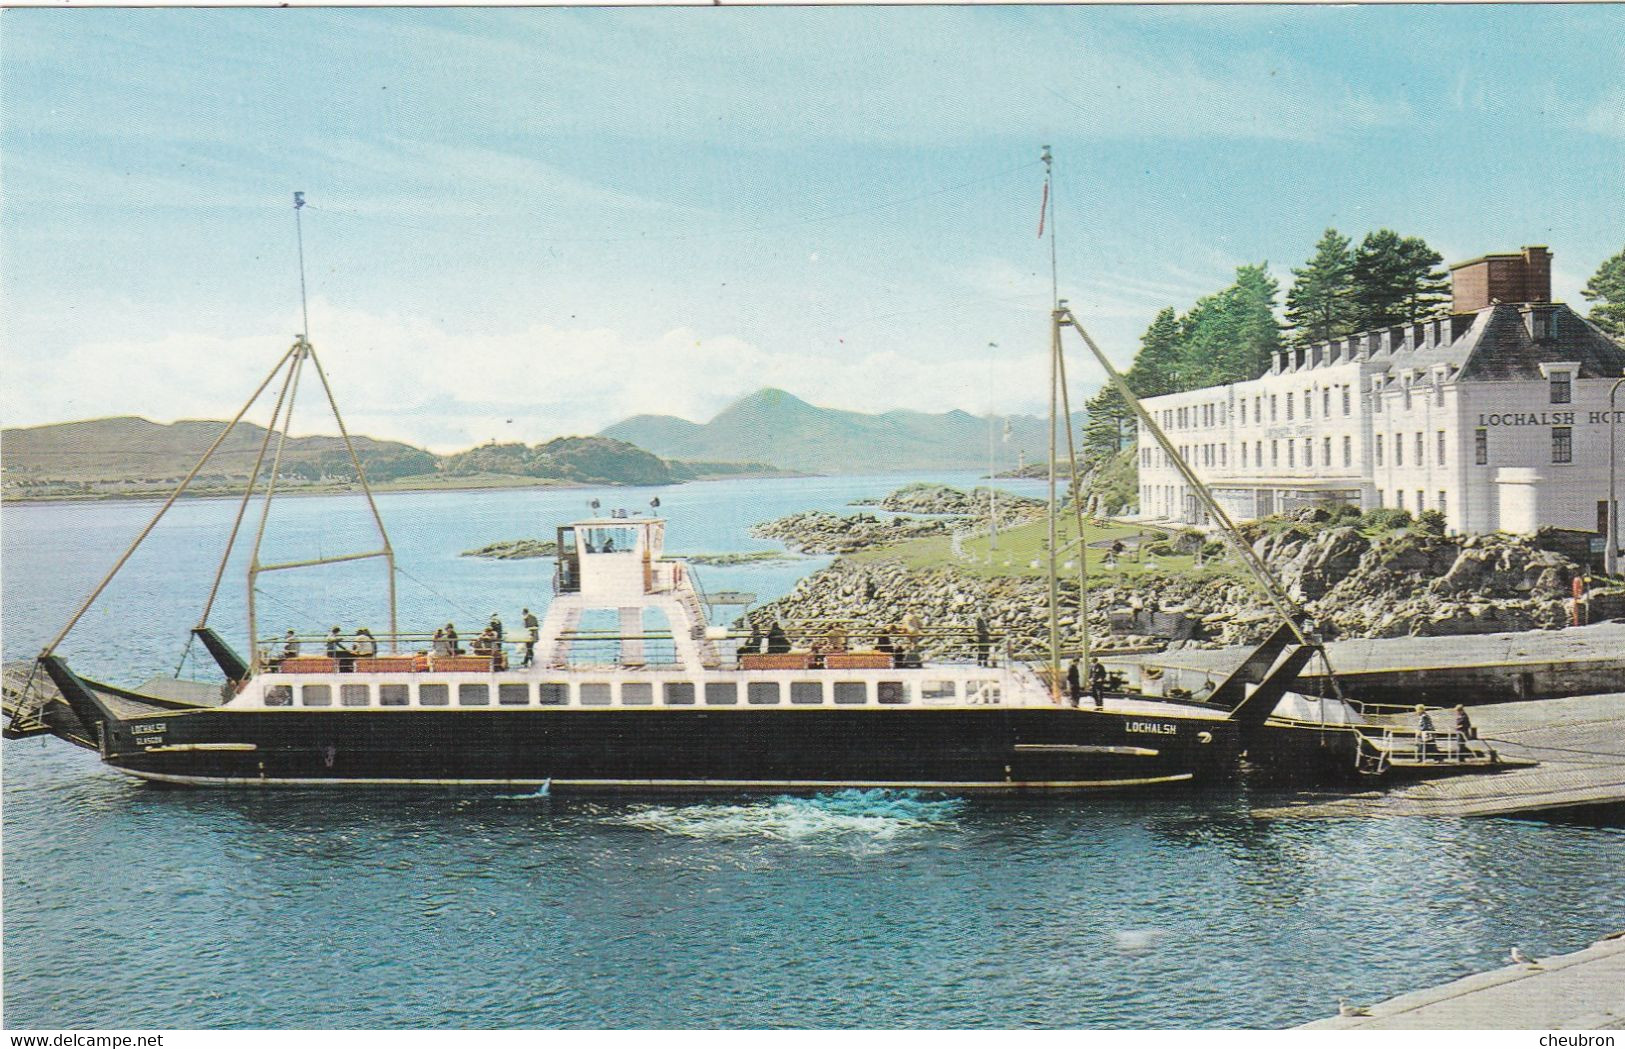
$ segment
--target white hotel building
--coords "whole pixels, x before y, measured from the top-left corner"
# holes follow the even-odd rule
[[[1604,532],[1607,506],[1610,388],[1625,372],[1625,349],[1567,306],[1550,301],[1550,253],[1532,246],[1515,255],[1488,256],[1452,267],[1454,302],[1449,316],[1279,352],[1267,373],[1254,380],[1145,399],[1144,405],[1228,513],[1240,521],[1323,502],[1442,511],[1452,532],[1532,532],[1543,526]],[[1153,438],[1141,433],[1138,445],[1141,518],[1204,525],[1208,515]],[[1625,450],[1621,448],[1616,499],[1625,500]],[[1616,420],[1625,445],[1625,393],[1622,388]]]

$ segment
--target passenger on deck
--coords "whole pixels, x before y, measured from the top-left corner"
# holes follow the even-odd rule
[[[1463,740],[1476,738],[1476,731],[1463,705],[1459,704],[1454,707],[1454,730]]]
[[[1107,672],[1102,663],[1097,659],[1092,659],[1089,676],[1090,691],[1096,709],[1103,709],[1103,701],[1108,677]]]
[[[462,652],[459,641],[459,637],[452,623],[448,622],[445,628],[445,639],[448,649],[448,655],[460,655]]]
[[[889,631],[892,628],[888,627],[877,633],[874,647],[877,652],[888,654],[895,654],[896,648]]]
[[[344,645],[341,628],[335,625],[330,632],[326,641],[326,653],[328,657],[335,660],[337,665],[336,669],[340,672],[350,672],[353,668],[354,652]]]
[[[985,667],[990,665],[992,645],[988,624],[983,616],[977,616],[975,622],[975,644],[977,656],[977,665]]]
[[[828,652],[847,652],[848,643],[846,630],[842,624],[836,623],[831,626],[826,634],[823,644],[823,651]]]
[[[491,655],[493,651],[493,633],[489,626],[472,642],[471,650],[473,655]]]
[[[752,625],[750,633],[746,640],[737,648],[737,654],[741,656],[748,654],[759,654],[762,650],[763,639],[758,627]]]
[[[784,654],[791,652],[791,644],[782,626],[778,621],[774,620],[769,628],[766,643],[766,651],[770,654]]]
[[[445,628],[437,628],[433,636],[432,647],[432,655],[437,656],[452,656],[452,645],[446,638]]]
[[[523,621],[527,637],[524,648],[523,666],[529,667],[534,665],[535,648],[539,638],[539,623],[537,617],[527,608],[522,609]]]
[[[614,542],[612,537],[606,537],[602,545],[600,552],[603,553],[610,553],[615,552]]]
[[[286,632],[281,655],[283,659],[292,658],[299,656],[301,646],[294,631],[290,628]]]
[[[1082,693],[1082,686],[1079,662],[1078,658],[1074,656],[1066,670],[1067,701],[1074,709],[1080,705]]]
[[[358,629],[352,644],[352,649],[357,658],[374,658],[377,654],[377,642],[368,628],[363,627]]]
[[[504,628],[498,612],[492,612],[488,628],[493,638],[492,654],[499,658],[504,650]]]

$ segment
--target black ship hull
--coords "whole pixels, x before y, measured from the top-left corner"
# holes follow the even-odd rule
[[[1125,788],[1223,779],[1237,768],[1238,739],[1234,723],[1209,717],[1133,715],[1056,707],[1005,709],[750,711],[664,710],[454,711],[265,711],[191,710],[102,724],[99,748],[107,764],[132,775],[163,782],[225,786],[544,784],[568,788],[816,788],[855,785],[934,788],[1073,789]]]

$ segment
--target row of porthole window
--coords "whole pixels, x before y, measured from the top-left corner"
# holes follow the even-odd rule
[[[832,681],[831,697],[835,705],[864,705],[873,700],[884,705],[902,705],[914,702],[914,684],[900,681]],[[670,706],[714,705],[740,706],[741,693],[738,682],[706,682],[700,690],[693,681],[660,682],[660,704]],[[417,707],[432,707],[457,706],[491,706],[493,689],[487,682],[461,682],[454,687],[444,683],[417,683]],[[376,686],[378,706],[397,707],[411,706],[411,686],[404,684],[338,684],[336,706],[365,707],[373,705],[373,690]],[[784,699],[781,681],[754,681],[745,683],[744,704],[760,706],[779,705]],[[825,681],[793,681],[788,683],[791,705],[824,705]],[[959,681],[921,681],[918,696],[926,703],[950,703],[959,699]],[[621,706],[652,706],[655,702],[655,682],[624,682],[619,685]],[[499,683],[495,687],[496,706],[532,706],[531,683]],[[578,706],[613,706],[613,683],[589,682],[578,685]],[[297,685],[300,707],[334,707],[335,687],[328,684]],[[534,685],[537,706],[570,706],[570,684],[545,682]],[[969,681],[964,683],[967,702],[999,703],[1001,686],[994,681]],[[295,685],[270,685],[265,694],[265,706],[294,706]]]

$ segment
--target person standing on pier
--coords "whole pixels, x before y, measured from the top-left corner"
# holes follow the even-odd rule
[[[1078,657],[1073,657],[1066,671],[1067,695],[1070,705],[1075,708],[1080,705],[1082,693],[1082,681]]]
[[[980,615],[975,618],[975,644],[977,656],[977,665],[983,667],[990,666],[991,644],[991,637],[986,619]]]
[[[1416,704],[1415,709],[1418,718],[1417,723],[1417,759],[1425,761],[1428,749],[1433,739],[1435,731],[1435,726],[1424,704]]]

